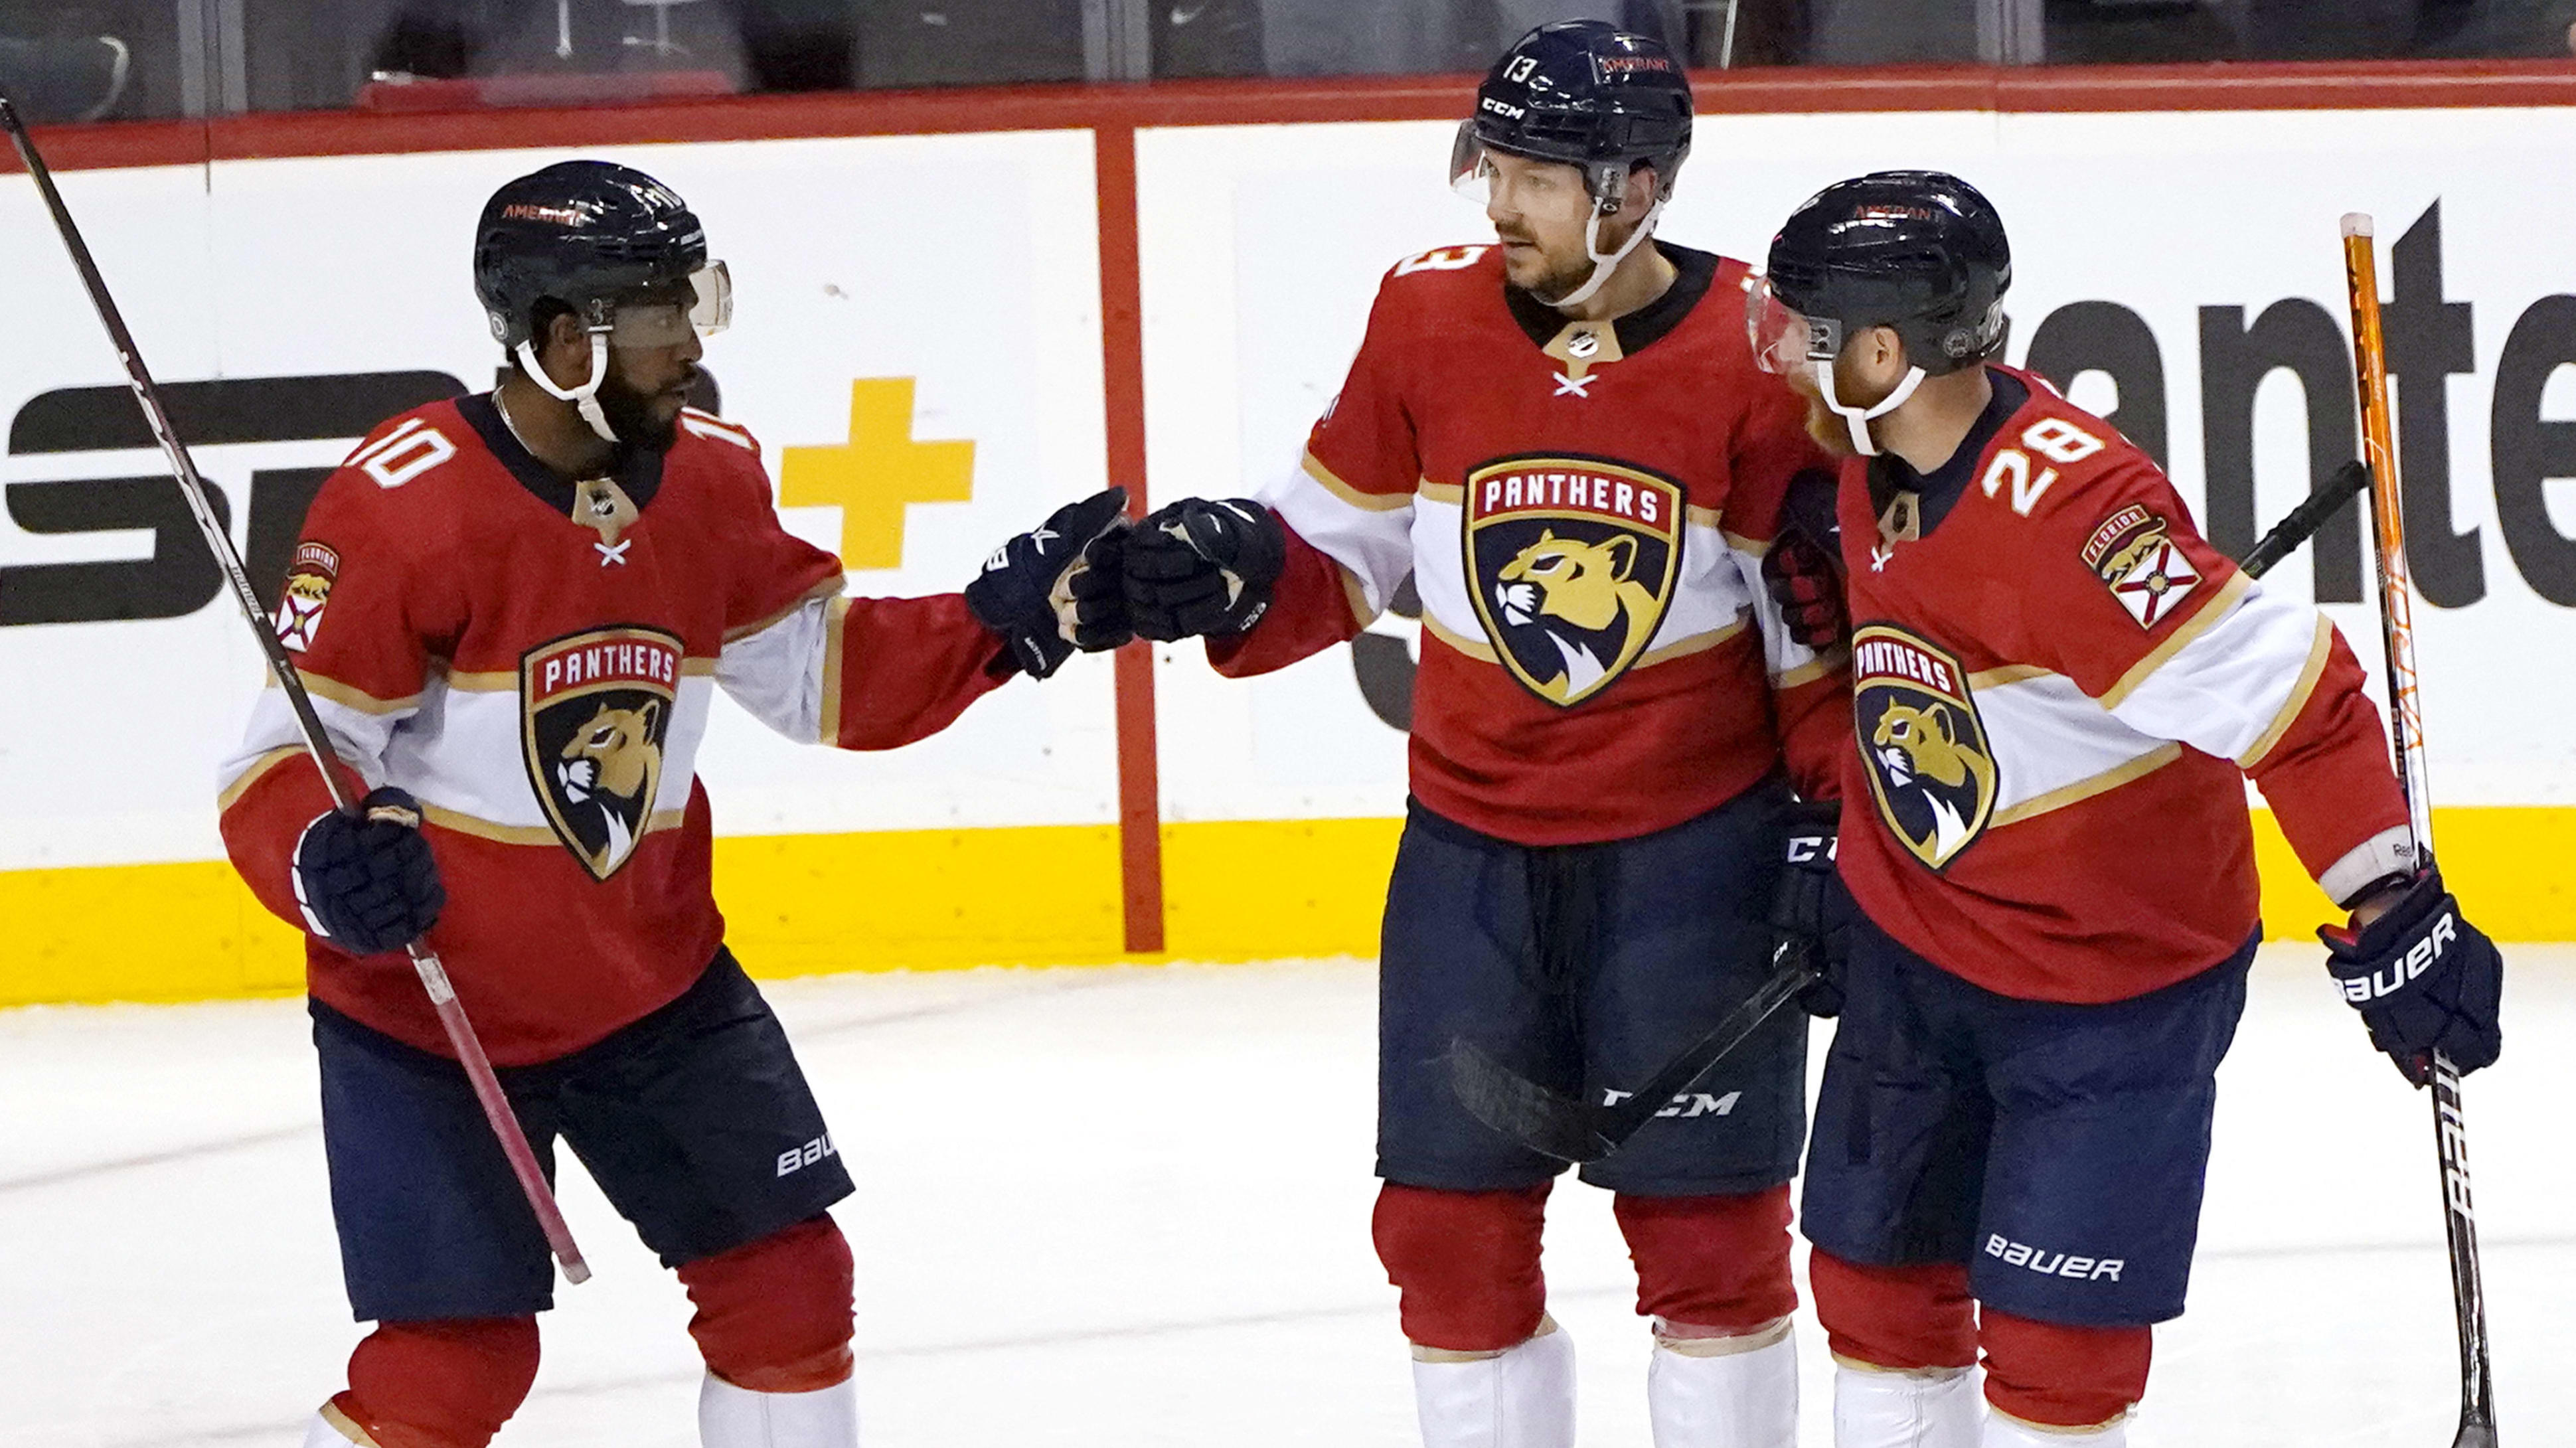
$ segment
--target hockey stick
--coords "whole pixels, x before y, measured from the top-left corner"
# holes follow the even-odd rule
[[[264,658],[294,712],[305,747],[317,766],[335,808],[345,814],[357,809],[333,768],[335,757],[298,672],[284,650],[186,448],[178,438],[152,378],[51,175],[13,103],[0,96],[0,122],[33,179],[127,375],[127,379],[205,541],[227,579],[242,614],[260,640]],[[531,1148],[437,957],[417,940],[406,948],[460,1063],[568,1281],[579,1284],[591,1275],[572,1237]]]
[[[2365,456],[2371,476],[2370,494],[2391,727],[2397,768],[2419,864],[2432,858],[2431,808],[2411,621],[2411,578],[2405,552],[2398,460],[2393,445],[2372,217],[2352,212],[2341,223]],[[2445,1230],[2460,1347],[2462,1398],[2454,1448],[2492,1448],[2496,1443],[2491,1371],[2459,1076],[2452,1062],[2437,1050],[2431,1060],[2433,1122],[2443,1190]]]
[[[1453,1094],[1477,1120],[1547,1155],[1578,1163],[1594,1161],[1615,1151],[1729,1055],[1775,1012],[1818,977],[1799,942],[1787,941],[1774,950],[1775,973],[1719,1025],[1662,1069],[1633,1096],[1611,1099],[1598,1106],[1568,1098],[1521,1077],[1463,1038],[1454,1039],[1447,1057]],[[2313,493],[2256,543],[2240,565],[2249,576],[2258,577],[2309,540],[2328,517],[2370,484],[2369,471],[2357,460],[2339,468],[2324,488]]]

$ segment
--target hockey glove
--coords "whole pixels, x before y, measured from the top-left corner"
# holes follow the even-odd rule
[[[1792,639],[1818,654],[1847,644],[1849,631],[1843,583],[1836,560],[1802,530],[1794,527],[1783,531],[1761,558],[1761,571],[1766,590],[1780,611]]]
[[[1819,978],[1800,993],[1798,1003],[1812,1015],[1829,1018],[1839,1015],[1844,1006],[1843,979],[1852,904],[1836,869],[1839,804],[1802,801],[1791,805],[1785,822],[1783,867],[1776,886],[1770,919],[1777,945],[1803,947]]]
[[[1254,626],[1265,612],[1286,558],[1285,529],[1267,507],[1250,499],[1215,501],[1189,498],[1156,511],[1135,529],[1125,546],[1124,581],[1130,620],[1138,637],[1160,641],[1241,634]]]
[[[989,557],[980,574],[963,590],[968,607],[985,627],[1004,638],[1011,662],[1037,679],[1049,678],[1079,647],[1087,651],[1118,646],[1128,638],[1123,618],[1115,607],[1104,609],[1097,590],[1090,590],[1088,618],[1083,615],[1084,595],[1075,591],[1088,549],[1101,538],[1126,528],[1124,489],[1114,487],[1057,510],[1040,527],[1009,539]]]
[[[316,936],[351,955],[368,956],[402,948],[432,928],[444,907],[445,894],[429,844],[420,833],[421,814],[415,799],[403,790],[385,786],[365,796],[356,815],[332,810],[308,824],[293,853],[294,887],[309,927]]]
[[[2438,1049],[2463,1075],[2493,1063],[2500,1053],[2501,957],[2491,941],[2461,916],[2455,897],[2444,889],[2438,870],[2428,865],[2383,914],[2357,931],[2327,926],[2318,932],[2329,951],[2328,967],[2347,1001],[2360,1011],[2374,1046],[2388,1055],[2409,1082],[2420,1087],[2430,1081],[2430,1055]]]

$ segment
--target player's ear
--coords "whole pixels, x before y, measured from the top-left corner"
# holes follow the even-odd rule
[[[1656,198],[1662,180],[1653,166],[1640,164],[1631,168],[1623,195],[1623,214],[1630,216],[1641,216]]]
[[[568,311],[558,311],[547,321],[538,351],[540,361],[563,385],[575,385],[587,379],[590,365],[589,349],[592,344],[591,336],[576,315]],[[572,373],[569,382],[562,374]]]

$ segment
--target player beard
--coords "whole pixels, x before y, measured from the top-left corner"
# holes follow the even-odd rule
[[[624,445],[655,453],[667,452],[674,442],[682,397],[695,373],[672,389],[648,394],[630,386],[612,372],[603,382],[596,397],[602,412],[619,441]]]
[[[1505,244],[1504,259],[1507,284],[1526,292],[1544,304],[1553,305],[1552,299],[1571,295],[1591,280],[1595,268],[1579,230],[1570,254],[1553,253],[1526,229],[1497,227],[1498,240]],[[1614,221],[1604,219],[1598,240],[1605,253],[1614,253],[1627,237]]]

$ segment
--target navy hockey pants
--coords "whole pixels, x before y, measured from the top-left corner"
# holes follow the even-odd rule
[[[1922,959],[1864,918],[1853,926],[1844,1011],[1827,1058],[1803,1188],[1802,1230],[1820,1250],[1873,1267],[1964,1262],[1976,1300],[2037,1321],[2096,1327],[2146,1326],[2182,1314],[2210,1149],[2217,1069],[2234,1038],[2256,940],[2203,973],[2131,1000],[2085,1005],[2020,1000],[1986,991]]]
[[[601,1190],[669,1268],[752,1243],[823,1212],[853,1190],[780,1024],[728,951],[721,950],[697,982],[671,1003],[569,1057],[496,1073],[550,1181],[557,1135],[571,1146]],[[517,1317],[552,1306],[553,1266],[538,1226],[459,1065],[384,1036],[317,1001],[312,1003],[333,1208],[353,1315],[360,1322]]]
[[[1608,1101],[1637,1087],[1744,1001],[1769,974],[1772,941],[1766,920],[1777,872],[1786,784],[1774,778],[1696,819],[1647,836],[1595,844],[1532,848],[1489,837],[1412,804],[1391,881],[1382,946],[1378,1176],[1408,1186],[1461,1191],[1512,1190],[1549,1180],[1565,1167],[1472,1118],[1453,1095],[1444,1058],[1456,1038],[1473,1042],[1507,1067],[1546,1088]],[[1646,1197],[1740,1194],[1771,1188],[1793,1177],[1804,1132],[1805,1016],[1786,1010],[1613,1155],[1582,1169],[1585,1182]]]

